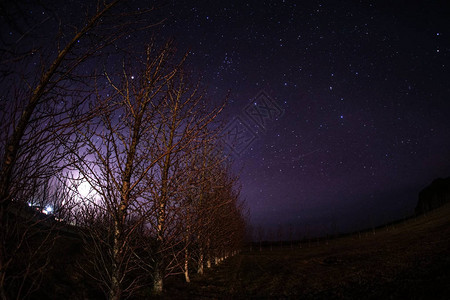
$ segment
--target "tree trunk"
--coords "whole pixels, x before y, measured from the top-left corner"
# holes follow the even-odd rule
[[[114,231],[113,254],[113,259],[111,277],[111,285],[109,295],[109,299],[113,300],[117,300],[121,298],[121,287],[120,280],[121,276],[120,272],[121,248],[120,250],[121,240],[121,227],[116,219],[114,223]]]
[[[109,298],[111,300],[119,300],[121,297],[121,290],[117,274],[113,274],[112,277],[112,284],[110,289]]]
[[[198,274],[203,274],[204,272],[204,264],[203,259],[204,261],[204,256],[201,248],[200,250],[200,255],[198,263]]]
[[[165,219],[164,215],[165,211],[165,202],[160,203],[158,219],[157,232],[157,244],[156,248],[155,267],[153,275],[153,293],[158,295],[162,293],[163,289],[163,273],[161,268],[163,263],[163,257],[161,251],[164,239],[163,234],[164,223]]]
[[[189,252],[187,247],[185,250],[185,254],[184,269],[184,273],[186,282],[190,283],[189,272]]]
[[[163,231],[165,220],[164,213],[165,215],[165,202],[161,202],[159,208],[158,218],[157,233],[157,244],[156,248],[155,267],[153,277],[154,282],[153,285],[153,292],[156,294],[161,294],[163,289],[163,271],[162,273],[163,257],[161,251],[164,239],[163,235]]]
[[[160,269],[159,263],[157,263],[154,271],[153,280],[154,278],[153,287],[153,292],[156,294],[161,294],[163,290],[163,280],[162,273]]]

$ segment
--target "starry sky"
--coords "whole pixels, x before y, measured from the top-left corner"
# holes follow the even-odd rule
[[[208,88],[208,97],[221,98],[231,89],[225,120],[241,134],[241,139],[233,144],[237,151],[232,151],[237,169],[241,171],[242,194],[250,208],[252,225],[269,229],[278,226],[294,226],[297,231],[328,232],[332,230],[351,231],[409,216],[413,213],[419,191],[437,177],[445,177],[450,175],[450,72],[450,8],[444,1],[398,1],[385,3],[369,1],[284,1],[174,1],[162,9],[161,14],[168,17],[160,33],[174,37],[180,48],[190,49],[190,62],[201,75]],[[265,116],[263,124],[252,118],[251,104]]]
[[[450,176],[450,6],[444,1],[223,1],[172,1],[163,2],[148,22],[165,21],[152,29],[162,39],[173,37],[180,52],[189,51],[188,65],[208,89],[207,98],[219,102],[229,93],[228,105],[223,116],[225,143],[235,162],[235,169],[240,172],[243,198],[249,207],[251,224],[271,231],[280,226],[293,226],[299,235],[324,233],[332,231],[354,231],[412,215],[417,201],[418,192],[436,178]],[[71,8],[69,18],[79,19],[80,13]],[[135,43],[144,43],[151,36],[139,36]],[[130,6],[138,9],[143,2],[134,0]],[[4,31],[4,36],[13,39],[14,33]],[[29,14],[37,14],[30,7]]]

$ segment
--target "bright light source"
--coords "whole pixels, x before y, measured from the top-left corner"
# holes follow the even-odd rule
[[[51,214],[53,211],[53,207],[49,205],[47,205],[43,211],[43,213],[47,214]]]
[[[89,183],[85,181],[84,181],[78,186],[78,190],[79,194],[83,197],[85,197],[89,196],[91,189],[91,187]]]

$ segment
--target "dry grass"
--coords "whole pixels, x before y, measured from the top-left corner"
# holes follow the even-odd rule
[[[450,299],[450,204],[427,215],[398,224],[362,234],[344,237],[325,242],[288,246],[262,249],[263,251],[246,251],[209,271],[203,277],[196,277],[190,285],[174,281],[164,298],[189,299],[291,298],[338,299]]]

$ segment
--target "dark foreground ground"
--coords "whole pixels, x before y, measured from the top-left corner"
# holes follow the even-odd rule
[[[201,277],[194,277],[190,284],[183,283],[181,279],[175,279],[170,285],[166,285],[168,289],[163,299],[244,299],[248,298],[335,299],[450,299],[450,204],[426,215],[402,223],[363,233],[327,241],[273,247],[272,252],[269,247],[245,251],[208,271]]]

